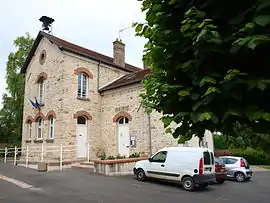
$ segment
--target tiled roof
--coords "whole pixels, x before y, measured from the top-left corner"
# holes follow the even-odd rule
[[[150,73],[150,69],[145,69],[140,71],[139,71],[125,75],[117,80],[112,82],[109,84],[99,89],[100,93],[101,92],[117,88],[133,84],[138,83],[139,83],[144,79],[146,75]]]
[[[125,71],[132,72],[138,71],[141,70],[140,68],[133,66],[129,64],[125,64],[125,68],[118,65],[113,62],[113,58],[96,52],[82,47],[51,35],[44,32],[40,31],[34,43],[33,47],[32,47],[26,60],[24,65],[21,70],[21,73],[25,73],[28,66],[38,46],[40,41],[43,37],[47,38],[50,42],[56,45],[61,50],[63,50],[71,52],[75,54],[80,55],[84,57],[89,58],[93,60],[99,61],[105,64]]]

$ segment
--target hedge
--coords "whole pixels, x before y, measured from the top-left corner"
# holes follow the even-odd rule
[[[248,149],[233,149],[229,150],[231,151],[233,156],[239,156],[243,157],[247,160],[249,164],[254,165],[266,165],[270,164],[270,156],[267,156],[267,154],[265,152],[251,148],[246,148]]]

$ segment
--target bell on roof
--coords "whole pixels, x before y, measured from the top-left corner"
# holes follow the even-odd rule
[[[45,16],[43,16],[39,19],[42,23],[42,30],[44,31],[48,31],[46,32],[51,33],[52,31],[52,25],[51,25],[55,20],[52,18]]]

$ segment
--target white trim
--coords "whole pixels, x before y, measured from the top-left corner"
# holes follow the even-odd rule
[[[38,82],[38,98],[37,99],[40,104],[44,104],[44,94],[45,90],[44,92],[45,84],[44,86],[45,81],[43,77],[42,80]],[[41,91],[41,84],[42,86],[42,94]]]
[[[54,139],[55,133],[55,121],[54,117],[50,116],[52,117],[49,117],[48,122],[49,120],[49,132],[48,139]],[[52,124],[51,122],[52,120]]]
[[[37,139],[43,139],[43,130],[44,122],[42,118],[39,118],[37,124]],[[39,136],[39,131],[40,129],[41,134],[40,138]],[[40,122],[41,120],[41,124]]]
[[[31,121],[27,123],[27,136],[28,140],[31,140],[32,138],[32,122]]]
[[[83,72],[79,72],[77,76],[78,81],[77,92],[77,97],[80,98],[87,99],[89,95],[89,87],[88,89],[89,85],[89,77]],[[86,81],[85,90],[85,97],[83,94],[84,86],[83,82],[84,76]],[[81,78],[79,82],[79,80],[80,76]],[[80,93],[79,91],[80,88]],[[79,83],[80,81],[80,85]]]

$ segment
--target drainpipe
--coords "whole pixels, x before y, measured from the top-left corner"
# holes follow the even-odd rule
[[[150,113],[146,114],[148,115],[148,123],[149,137],[149,147],[150,157],[152,154],[152,142],[151,127],[151,118]]]
[[[99,60],[98,66],[97,79],[97,90],[99,90],[100,84],[100,66],[101,62]]]

